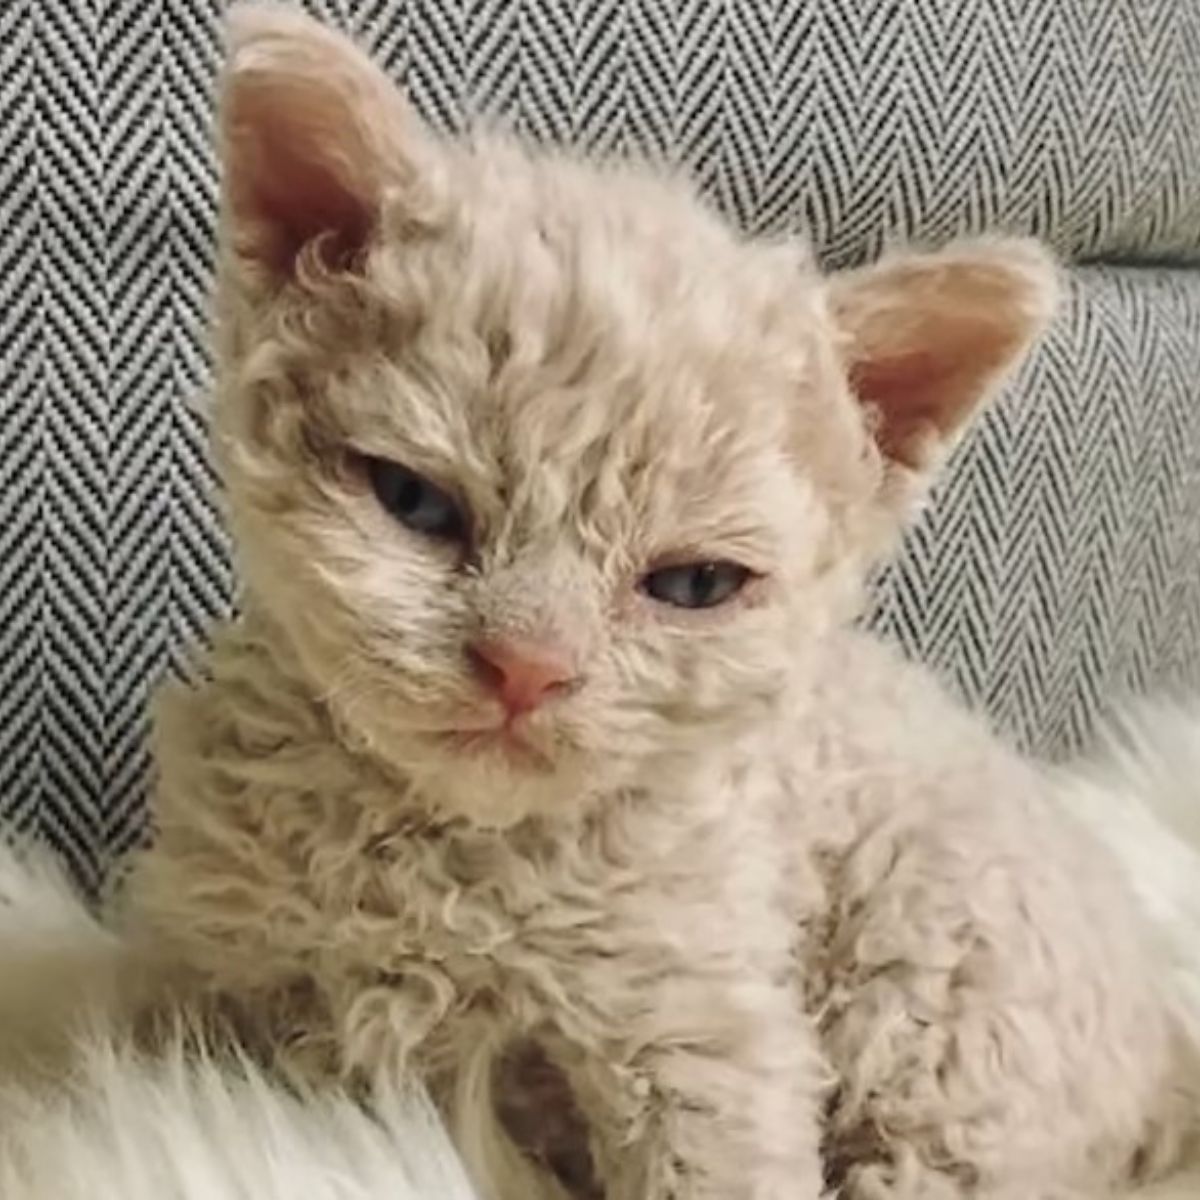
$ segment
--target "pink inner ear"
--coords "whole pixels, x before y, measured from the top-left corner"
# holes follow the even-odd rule
[[[315,110],[307,98],[279,90],[245,88],[231,98],[229,115],[228,186],[234,220],[240,227],[242,247],[275,271],[289,271],[301,247],[320,234],[331,233],[330,258],[343,266],[366,244],[373,220],[371,187],[367,180],[354,177],[355,143],[360,140],[350,121],[341,129],[335,113]]]
[[[912,469],[925,465],[931,433],[941,440],[951,435],[971,411],[974,396],[968,382],[973,369],[949,354],[943,356],[923,351],[910,352],[852,364],[849,372],[852,388],[861,401],[870,406],[877,418],[876,441],[886,457]]]
[[[932,253],[903,254],[831,279],[832,312],[839,329],[848,382],[870,416],[871,431],[886,458],[919,473],[932,466],[942,450],[1016,363],[1052,314],[1056,289],[1052,264],[1044,252],[1030,242],[1017,240],[965,243]]]

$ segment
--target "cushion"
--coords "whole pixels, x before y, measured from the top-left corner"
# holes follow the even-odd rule
[[[908,536],[900,558],[881,578],[872,623],[914,655],[935,665],[974,706],[986,710],[1014,741],[1045,758],[1064,758],[1087,741],[1096,716],[1132,694],[1200,686],[1200,306],[1200,271],[1095,267],[1073,271],[1065,310],[1039,353],[964,440],[934,497]]]
[[[636,150],[685,166],[723,209],[753,231],[805,230],[829,262],[840,265],[869,256],[889,237],[941,240],[964,230],[995,229],[1037,233],[1071,256],[1159,257],[1200,252],[1200,6],[1192,0],[912,0],[901,3],[848,3],[844,0],[667,0],[618,0],[411,4],[363,4],[356,24],[406,83],[417,106],[440,127],[459,126],[465,114],[498,114],[532,136],[593,151]]]
[[[13,50],[0,90],[0,811],[60,847],[83,882],[93,884],[143,829],[148,690],[165,671],[181,670],[210,620],[228,609],[232,579],[207,467],[202,399],[209,378],[205,326],[216,205],[209,130],[219,47],[219,0],[115,1],[97,18],[76,0],[0,5],[0,43]],[[1131,257],[1200,256],[1200,8],[1190,0],[946,0],[857,5],[835,0],[595,0],[583,6],[563,0],[323,0],[308,7],[358,33],[408,85],[416,105],[440,128],[500,116],[530,136],[596,151],[640,151],[687,167],[716,202],[751,231],[809,230],[830,264],[859,260],[891,234],[937,239],[961,230],[1006,227],[1039,231],[1065,251]],[[956,472],[880,588],[879,626],[937,666],[1031,746],[1062,754],[1082,736],[1099,695],[1154,679],[1200,677],[1199,470],[1200,277],[1173,269],[1081,273],[1077,304],[1042,355],[959,458]]]

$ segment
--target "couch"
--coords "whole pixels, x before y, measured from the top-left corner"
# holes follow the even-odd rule
[[[639,152],[688,170],[715,204],[754,233],[807,235],[831,269],[865,260],[892,239],[943,240],[963,232],[1000,229],[1044,236],[1070,264],[1068,303],[1043,349],[963,445],[944,484],[877,585],[872,622],[911,653],[927,659],[1020,745],[1058,759],[1084,743],[1102,706],[1125,693],[1200,685],[1200,7],[1191,0],[371,0],[315,0],[306,7],[359,35],[407,85],[415,105],[440,129],[498,119],[528,136],[596,153]],[[0,8],[0,820],[52,844],[89,889],[145,831],[148,693],[164,673],[187,671],[210,623],[230,608],[233,584],[205,442],[206,302],[210,284],[216,181],[208,128],[221,43],[219,0],[39,0]]]

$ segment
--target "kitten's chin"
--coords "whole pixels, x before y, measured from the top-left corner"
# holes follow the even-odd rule
[[[567,816],[581,812],[593,797],[620,784],[620,771],[614,756],[597,757],[552,735],[546,728],[513,732],[491,725],[461,728],[413,729],[410,712],[389,711],[385,704],[339,703],[335,697],[329,709],[339,741],[355,754],[375,762],[395,782],[407,805],[415,802],[435,817],[465,820],[481,828],[507,828],[533,816]]]
[[[596,796],[619,782],[614,778],[603,778],[576,759],[562,763],[531,759],[499,749],[467,749],[437,762],[430,757],[408,768],[422,799],[435,812],[446,817],[459,818],[481,828],[508,828],[530,817],[570,817],[585,811]]]

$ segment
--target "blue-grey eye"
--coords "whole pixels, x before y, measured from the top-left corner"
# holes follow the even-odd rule
[[[366,463],[368,476],[375,495],[385,510],[410,530],[440,540],[461,540],[466,534],[466,521],[461,507],[446,491],[419,474],[395,462],[377,458],[367,458]]]
[[[642,581],[642,589],[655,600],[681,608],[696,609],[715,607],[736,595],[752,577],[752,572],[739,564],[728,561],[709,561],[666,567],[649,573]]]

